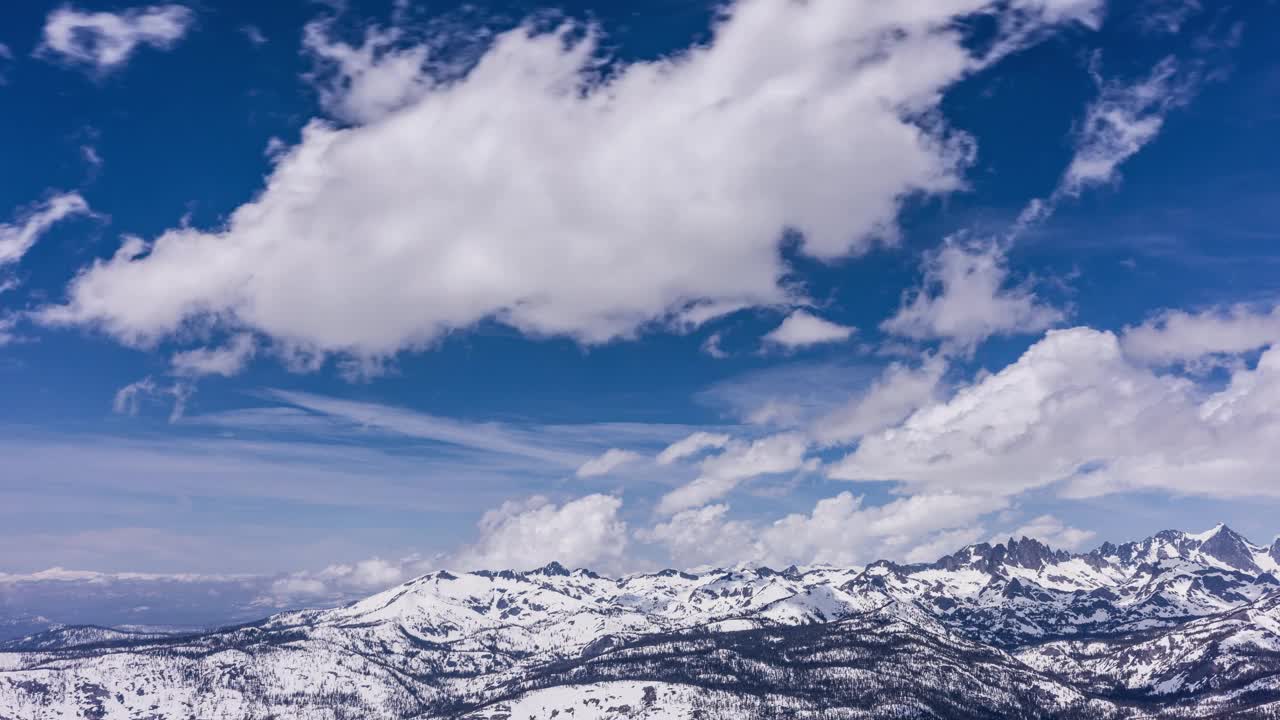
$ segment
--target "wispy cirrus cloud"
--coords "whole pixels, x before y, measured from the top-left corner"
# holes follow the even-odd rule
[[[311,394],[278,390],[272,390],[265,394],[272,399],[319,414],[340,419],[361,426],[409,437],[453,445],[469,449],[530,459],[569,469],[576,469],[591,456],[566,444],[548,443],[546,437],[530,431],[493,422],[483,423],[469,422],[381,404],[358,402]]]
[[[79,193],[69,192],[55,194],[32,209],[19,214],[13,223],[0,224],[0,268],[19,262],[44,233],[61,220],[72,216],[91,214],[88,204]]]

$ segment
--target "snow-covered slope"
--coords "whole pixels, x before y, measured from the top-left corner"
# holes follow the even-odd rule
[[[282,613],[255,623],[206,633],[177,635],[68,627],[0,645],[0,720],[47,718],[339,718],[762,717],[1173,717],[1246,716],[1280,710],[1280,584],[1275,577],[1277,546],[1259,547],[1222,526],[1204,533],[1163,532],[1145,540],[1072,555],[1028,539],[970,546],[930,564],[875,563],[865,568],[741,568],[692,574],[671,570],[613,578],[552,564],[531,572],[434,572],[341,608]]]

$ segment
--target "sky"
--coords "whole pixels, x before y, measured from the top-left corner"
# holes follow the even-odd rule
[[[199,2],[181,4],[17,2],[0,13],[0,485],[0,583],[62,578],[274,578],[263,593],[296,600],[378,588],[433,568],[532,568],[553,560],[615,573],[657,568],[932,560],[965,544],[1027,534],[1068,550],[1225,522],[1261,543],[1280,533],[1280,350],[1275,209],[1280,188],[1280,11],[1273,2],[1051,0],[624,2]]]

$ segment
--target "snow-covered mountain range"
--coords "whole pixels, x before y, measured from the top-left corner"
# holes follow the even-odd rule
[[[499,720],[534,718],[773,718],[968,717],[981,718],[1280,717],[1280,543],[1259,547],[1221,525],[1201,534],[1165,531],[1145,540],[1071,555],[1030,539],[970,546],[933,563],[905,565],[882,561],[863,568],[741,568],[692,573],[670,570],[612,578],[555,564],[531,571],[434,572],[341,608],[281,613],[253,623],[201,633],[173,634],[90,627],[61,628],[0,644],[0,720],[59,718],[187,718],[238,720],[249,718],[461,718]]]

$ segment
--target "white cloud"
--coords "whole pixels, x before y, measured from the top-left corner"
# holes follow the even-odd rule
[[[104,163],[103,159],[96,149],[91,145],[86,144],[81,146],[81,156],[89,168],[91,172],[95,173],[100,170]]]
[[[942,340],[946,348],[965,354],[971,353],[984,340],[994,335],[1007,335],[1040,332],[1064,319],[1064,312],[1042,303],[1028,284],[1009,286],[1009,272],[1003,251],[998,244],[968,245],[950,239],[941,248],[926,257],[924,285],[890,318],[881,324],[882,329],[893,334],[919,340]]]
[[[728,505],[718,504],[677,512],[666,522],[658,523],[653,528],[636,530],[636,539],[642,542],[663,545],[673,565],[682,568],[695,568],[703,566],[726,566],[752,559],[757,530],[745,522],[728,520],[726,516],[729,510]]]
[[[19,336],[14,331],[17,321],[17,316],[12,313],[0,313],[0,347],[17,341]]]
[[[0,267],[19,262],[41,236],[57,222],[71,216],[89,214],[90,210],[86,201],[76,192],[54,195],[31,211],[19,214],[12,224],[0,224]]]
[[[1163,126],[1166,114],[1172,109],[1188,102],[1195,88],[1195,81],[1178,75],[1178,61],[1172,55],[1159,62],[1147,77],[1132,84],[1114,82],[1102,83],[1099,98],[1089,107],[1078,137],[1074,156],[1061,182],[1059,192],[1068,196],[1078,196],[1086,187],[1114,182],[1118,176],[1118,167],[1156,137]]]
[[[271,397],[312,412],[346,420],[367,428],[376,428],[406,436],[425,439],[493,453],[515,456],[576,469],[588,458],[560,444],[549,443],[546,438],[497,423],[468,422],[386,405],[343,400],[314,394],[284,391],[270,391]]]
[[[744,419],[748,424],[755,425],[785,427],[793,428],[800,425],[806,411],[802,404],[785,400],[770,398],[758,407],[747,414]]]
[[[1138,20],[1141,27],[1148,32],[1178,33],[1186,21],[1200,12],[1203,8],[1198,0],[1149,0],[1138,7]]]
[[[242,333],[233,337],[226,346],[218,348],[199,348],[177,353],[171,358],[171,368],[175,374],[185,376],[221,375],[228,378],[239,373],[256,352],[256,342],[250,333]]]
[[[169,422],[175,422],[184,416],[187,401],[195,390],[190,384],[181,382],[164,385],[155,382],[152,377],[148,376],[140,380],[122,387],[115,395],[113,401],[114,413],[136,416],[149,398],[169,397],[172,401],[169,417]]]
[[[690,307],[772,305],[793,301],[779,247],[788,228],[802,234],[801,253],[829,261],[895,237],[898,206],[910,196],[944,194],[959,188],[972,152],[970,140],[948,130],[935,112],[946,89],[992,60],[974,55],[955,21],[971,13],[1002,13],[998,40],[1029,42],[1056,23],[1092,19],[1098,2],[957,0],[920,4],[820,0],[804,3],[742,0],[730,6],[708,42],[661,60],[618,65],[601,75],[595,33],[503,33],[464,76],[443,84],[407,71],[417,62],[412,49],[340,48],[335,58],[344,89],[327,102],[360,124],[346,129],[312,121],[299,144],[280,156],[265,188],[216,231],[182,227],[85,269],[70,286],[67,303],[39,314],[47,323],[94,325],[128,343],[149,343],[203,321],[249,330],[314,355],[383,356],[428,345],[448,332],[491,318],[533,336],[566,336],[588,344],[632,336],[655,321],[676,322]],[[338,44],[311,40],[313,50],[331,53]]]
[[[1240,354],[1266,347],[1280,341],[1280,306],[1268,310],[1248,305],[1238,304],[1194,313],[1177,310],[1166,311],[1156,315],[1140,325],[1125,328],[1121,338],[1125,354],[1140,361],[1153,364],[1193,363],[1210,356]]]
[[[984,533],[984,528],[980,526],[975,526],[934,533],[928,538],[913,547],[903,556],[903,560],[910,563],[928,563],[933,562],[966,546],[977,542]]]
[[[677,314],[672,323],[677,330],[686,331],[692,331],[708,322],[731,314],[750,306],[739,301],[716,301],[712,300],[693,303],[685,307]]]
[[[506,502],[500,508],[487,512],[479,522],[480,536],[475,543],[459,552],[450,562],[459,570],[482,569],[531,569],[556,561],[571,567],[592,567],[607,566],[621,560],[628,538],[626,523],[617,517],[622,500],[608,495],[595,494],[576,499],[557,506],[539,495],[522,502]]]
[[[900,363],[892,363],[866,391],[858,395],[842,406],[814,422],[810,431],[817,442],[828,445],[852,441],[868,433],[898,424],[917,409],[939,399],[940,385],[948,364],[941,357],[931,357],[916,369]]]
[[[808,447],[807,439],[799,433],[781,433],[749,442],[733,440],[726,444],[723,452],[702,460],[698,477],[689,483],[669,492],[661,498],[657,508],[658,513],[670,514],[709,503],[729,493],[742,481],[757,476],[782,473],[814,468],[816,462],[806,461],[805,457]]]
[[[138,47],[147,46],[159,49],[169,49],[181,39],[194,20],[194,13],[185,6],[170,4],[127,9],[117,13],[105,12],[82,12],[66,6],[56,9],[47,17],[38,54],[57,58],[70,63],[88,66],[99,72],[109,72],[123,66]]]
[[[667,446],[657,457],[657,464],[662,465],[668,465],[672,463],[694,455],[706,449],[717,449],[722,448],[732,440],[727,434],[698,431],[686,437]]]
[[[141,400],[144,396],[154,392],[156,385],[152,377],[147,377],[123,387],[114,395],[113,408],[117,414],[137,415],[140,409]]]
[[[1068,526],[1053,515],[1046,514],[1037,517],[1017,528],[1006,533],[999,533],[991,539],[992,543],[1004,542],[1007,538],[1019,539],[1026,537],[1037,539],[1054,549],[1078,550],[1095,537],[1095,532]]]
[[[596,477],[608,474],[622,466],[640,459],[641,455],[632,451],[615,448],[611,448],[599,456],[591,459],[582,464],[576,471],[576,476],[580,478]]]
[[[0,43],[0,86],[7,84],[7,78],[5,74],[3,65],[13,58],[13,54],[9,47],[3,43]]]
[[[722,339],[721,334],[717,332],[708,336],[701,347],[701,351],[712,358],[719,359],[727,358],[728,354],[721,346]]]
[[[402,34],[396,29],[367,28],[363,42],[359,47],[330,38],[329,20],[310,22],[304,30],[303,47],[315,57],[319,67],[312,79],[320,94],[321,102],[329,113],[346,122],[362,124],[377,120],[418,100],[433,88],[434,82],[431,76],[424,74],[424,66],[428,57],[428,48],[424,46],[396,48]]]
[[[1188,102],[1200,80],[1198,71],[1180,73],[1176,59],[1171,56],[1158,63],[1147,77],[1134,83],[1104,82],[1096,67],[1099,58],[1095,56],[1091,71],[1101,90],[1098,99],[1090,105],[1078,134],[1073,157],[1052,195],[1031,200],[1004,234],[983,244],[963,244],[949,238],[942,248],[926,256],[924,285],[905,301],[896,314],[881,324],[883,331],[917,340],[942,340],[944,350],[970,355],[980,343],[992,336],[1040,332],[1065,320],[1064,311],[1041,303],[1029,283],[1006,288],[1009,278],[1006,255],[1009,247],[1024,233],[1052,216],[1063,199],[1076,198],[1088,187],[1115,182],[1121,165],[1157,136],[1169,111]]]
[[[812,512],[791,514],[761,527],[727,517],[728,506],[714,505],[679,511],[668,521],[635,533],[639,541],[665,545],[674,561],[683,565],[730,565],[742,562],[760,563],[774,566],[818,564],[846,565],[888,558],[931,560],[977,538],[984,532],[973,524],[981,517],[1004,508],[1008,502],[998,497],[944,493],[926,494],[897,499],[879,506],[865,507],[862,499],[847,491],[817,502]]]
[[[407,579],[429,571],[434,563],[414,554],[397,560],[385,560],[379,557],[374,557],[352,563],[338,563],[329,565],[318,572],[301,571],[282,576],[272,581],[267,594],[257,599],[257,604],[281,605],[302,600],[313,600],[317,598],[342,598],[379,592]]]
[[[902,555],[937,531],[972,525],[981,516],[1004,507],[1004,500],[984,496],[941,493],[916,495],[869,508],[862,507],[861,499],[845,491],[834,497],[819,501],[811,513],[790,515],[772,524],[761,536],[767,560],[776,564],[784,562],[809,562],[844,564]]]
[[[856,331],[856,328],[841,325],[815,316],[804,310],[796,310],[786,317],[780,325],[764,336],[764,342],[789,349],[793,349],[814,345],[847,341]]]
[[[320,596],[330,591],[328,585],[319,579],[304,574],[300,575],[291,575],[277,580],[272,583],[271,592],[274,597],[273,600],[286,598]]]
[[[346,583],[358,588],[374,590],[384,588],[400,581],[405,575],[402,563],[394,563],[375,557],[347,565],[336,565],[327,567],[324,573],[340,578]]]
[[[241,32],[252,45],[259,47],[267,43],[268,39],[261,29],[254,25],[245,25],[240,28]]]
[[[798,429],[842,406],[850,398],[865,391],[883,369],[870,363],[812,362],[795,362],[749,371],[718,382],[696,394],[697,401],[736,421],[753,425],[790,429]]]
[[[1101,56],[1095,53],[1089,70],[1100,90],[1099,97],[1086,109],[1086,116],[1076,135],[1073,157],[1057,186],[1048,197],[1031,199],[998,243],[1004,249],[1028,231],[1051,217],[1064,200],[1077,198],[1089,187],[1117,182],[1121,165],[1157,137],[1170,110],[1188,103],[1202,79],[1202,64],[1197,62],[1192,70],[1180,72],[1177,60],[1171,56],[1158,63],[1147,77],[1134,83],[1104,80],[1098,68]]]
[[[914,490],[962,489],[966,492],[1013,494],[1032,488],[1057,484],[1062,495],[1093,496],[1133,489],[1159,489],[1176,493],[1223,497],[1280,494],[1272,476],[1280,456],[1280,352],[1268,350],[1253,369],[1237,369],[1227,388],[1213,394],[1182,376],[1157,374],[1126,359],[1114,334],[1082,328],[1050,332],[1011,365],[958,391],[953,398],[918,409],[903,424],[865,436],[856,450],[830,467],[830,477],[854,480],[898,480]]]

